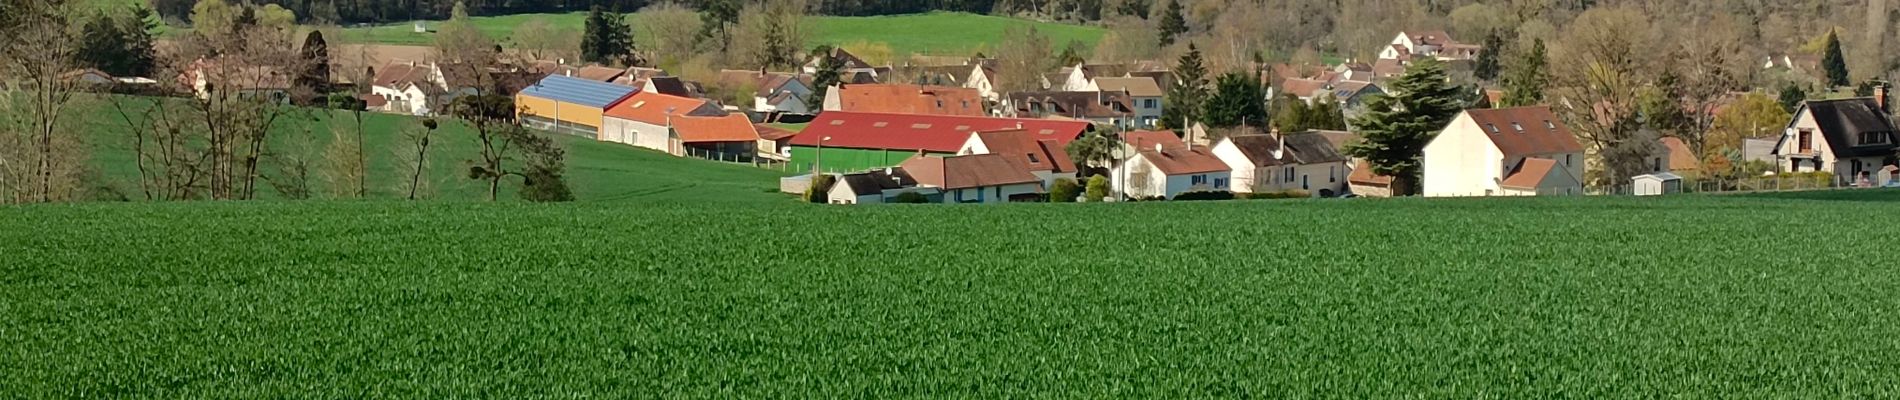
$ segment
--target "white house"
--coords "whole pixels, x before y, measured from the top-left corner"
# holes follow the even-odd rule
[[[472,71],[453,71],[456,67],[452,65],[447,67],[433,63],[402,62],[389,64],[377,70],[372,82],[371,93],[388,100],[380,111],[413,115],[430,115],[459,97],[480,93],[475,83],[463,77],[478,72]]]
[[[958,155],[985,154],[996,154],[1005,156],[1020,169],[1028,171],[1035,175],[1045,187],[1053,187],[1054,182],[1059,179],[1076,179],[1077,167],[1070,158],[1062,141],[1052,138],[1039,138],[1028,130],[1009,130],[972,133],[959,151]]]
[[[1853,183],[1872,178],[1883,166],[1896,165],[1896,128],[1890,119],[1884,103],[1885,91],[1876,92],[1876,97],[1832,100],[1810,100],[1798,108],[1775,147],[1773,153],[1782,172],[1805,172],[1826,171],[1834,174],[1838,182]]]
[[[1133,155],[1111,167],[1111,183],[1125,198],[1140,199],[1159,198],[1172,199],[1179,194],[1192,191],[1230,191],[1231,168],[1205,147],[1190,146],[1168,131],[1141,131],[1124,134],[1125,153]]]
[[[1455,40],[1445,31],[1413,31],[1411,32],[1400,32],[1390,44],[1381,50],[1379,57],[1383,59],[1409,61],[1416,57],[1431,57],[1441,60],[1475,60],[1479,52],[1483,50],[1482,46],[1460,43]]]
[[[1578,195],[1583,193],[1584,160],[1583,149],[1569,129],[1544,106],[1494,109],[1470,109],[1461,113],[1425,147],[1421,159],[1423,174],[1423,194],[1428,197],[1554,195]]]
[[[814,94],[814,89],[801,80],[797,74],[742,70],[722,70],[719,81],[729,88],[754,88],[751,112],[779,112],[799,114],[813,113],[805,105],[805,99]]]
[[[940,189],[943,203],[994,203],[1032,201],[1041,201],[1044,189],[1040,178],[1028,171],[1022,170],[1005,156],[998,154],[976,154],[945,157],[919,154],[902,163],[901,167],[916,180],[919,186]]]
[[[980,96],[989,101],[995,102],[1000,100],[1000,93],[994,90],[993,78],[997,73],[995,69],[979,64],[973,66],[968,78],[963,81],[964,87],[978,90]]]
[[[900,193],[916,189],[917,182],[901,168],[886,168],[857,173],[841,175],[828,193],[829,204],[874,204],[883,203]]]
[[[1348,159],[1339,153],[1327,138],[1318,133],[1309,132],[1290,135],[1238,135],[1224,138],[1213,147],[1213,154],[1224,162],[1232,171],[1231,191],[1243,193],[1263,193],[1299,190],[1321,197],[1330,197],[1345,193],[1349,174]]]

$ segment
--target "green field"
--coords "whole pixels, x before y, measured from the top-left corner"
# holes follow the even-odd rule
[[[778,179],[782,174],[749,166],[673,157],[660,152],[573,136],[557,135],[557,140],[567,152],[567,178],[579,201],[783,203],[793,201],[792,197],[776,193]],[[74,115],[86,115],[84,130],[101,183],[120,195],[135,199],[144,199],[138,184],[139,174],[134,156],[135,142],[125,124],[103,101],[86,101]],[[439,200],[485,200],[485,183],[464,178],[468,161],[476,159],[479,146],[472,130],[458,123],[444,123],[432,142],[428,178],[429,198]],[[366,152],[370,160],[369,183],[372,198],[404,198],[408,176],[398,159],[398,152],[410,149],[401,142],[401,132],[421,125],[418,118],[365,112]],[[349,118],[347,113],[330,114],[322,111],[300,110],[281,119],[273,132],[272,151],[282,153],[299,152],[294,137],[312,137],[308,151],[319,154],[331,138],[329,118]],[[278,197],[264,183],[258,183],[264,199]],[[512,200],[515,196],[505,193],[503,198]]]
[[[963,13],[939,13],[866,17],[813,16],[809,18],[814,32],[807,42],[812,45],[827,44],[840,45],[857,41],[884,42],[892,48],[894,55],[925,54],[967,56],[979,51],[995,48],[1006,28],[1020,24],[1032,24],[1058,46],[1077,40],[1091,48],[1107,31],[1097,27],[1039,22],[1010,18]],[[544,18],[556,26],[581,29],[586,13],[524,14],[471,18],[479,29],[500,41],[506,41],[516,27],[535,18]],[[433,43],[431,34],[416,34],[410,22],[369,27],[345,29],[343,40],[347,42],[413,45],[429,45]],[[642,36],[635,39],[647,44],[638,14],[633,14],[635,29]]]
[[[1863,191],[1762,197],[1326,200],[1263,202],[850,207],[696,204],[238,203],[90,204],[0,208],[0,349],[0,387],[20,398],[381,398],[668,397],[703,398],[1200,398],[1714,398],[1843,398],[1899,396],[1900,255],[1885,238],[1900,221],[1900,191]]]

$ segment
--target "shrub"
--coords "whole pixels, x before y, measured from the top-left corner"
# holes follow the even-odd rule
[[[924,204],[929,202],[929,199],[925,196],[917,192],[904,192],[892,197],[891,203],[904,204]]]
[[[821,204],[829,202],[828,193],[836,182],[836,178],[828,174],[817,174],[812,178],[809,186],[804,196],[807,201]]]
[[[1188,191],[1176,195],[1173,199],[1175,201],[1209,201],[1230,200],[1234,200],[1234,194],[1229,191]]]
[[[1109,184],[1108,179],[1101,175],[1095,175],[1088,180],[1085,195],[1085,200],[1089,202],[1101,202],[1108,196],[1109,190]]]
[[[1241,198],[1250,199],[1294,199],[1311,197],[1311,193],[1303,190],[1288,190],[1290,191],[1268,192],[1260,192],[1244,194]]]
[[[1061,178],[1054,181],[1049,192],[1049,201],[1056,203],[1068,203],[1075,202],[1078,195],[1081,189],[1074,179],[1066,178]]]

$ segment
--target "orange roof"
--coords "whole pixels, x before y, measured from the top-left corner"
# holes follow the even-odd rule
[[[672,120],[672,126],[677,136],[685,143],[718,142],[732,142],[753,141],[759,139],[759,133],[754,129],[753,124],[744,116],[737,113],[724,116],[714,117],[676,116]]]
[[[779,140],[796,136],[800,132],[775,127],[762,124],[755,124],[754,128],[759,134],[759,139],[770,140]]]
[[[1347,180],[1351,183],[1372,186],[1390,186],[1393,180],[1392,176],[1384,175],[1378,175],[1372,172],[1372,168],[1368,162],[1364,161],[1359,161],[1354,168]]]
[[[1001,154],[1023,169],[1033,171],[1050,171],[1056,173],[1074,172],[1077,168],[1067,154],[1065,147],[1052,139],[1040,138],[1025,130],[1006,130],[1002,131],[981,132],[973,134],[984,144],[990,154]]]
[[[1531,157],[1524,159],[1519,165],[1514,173],[1500,182],[1500,186],[1506,188],[1532,190],[1537,188],[1556,166],[1556,162],[1552,159]]]
[[[1473,120],[1486,137],[1508,158],[1579,152],[1584,150],[1576,138],[1562,121],[1553,114],[1547,106],[1488,109],[1470,109],[1465,111]]]
[[[839,91],[841,111],[906,114],[924,114],[970,116],[986,116],[983,100],[976,89],[956,87],[896,84],[857,84],[840,86]]]
[[[921,184],[948,189],[956,189],[1034,183],[1042,181],[1030,172],[1009,161],[1005,156],[997,154],[975,154],[950,157],[945,157],[918,155],[902,163],[901,167],[917,181]]]
[[[656,125],[665,125],[669,116],[687,115],[707,104],[707,100],[681,97],[641,91],[617,103],[609,106],[603,115],[607,116]]]
[[[1668,163],[1670,171],[1685,171],[1698,170],[1700,166],[1700,162],[1695,155],[1680,138],[1674,137],[1666,137],[1661,140],[1662,145],[1667,149],[1669,158]]]
[[[1151,148],[1138,148],[1139,154],[1146,159],[1164,174],[1169,175],[1182,175],[1229,171],[1230,167],[1213,155],[1207,148],[1198,146],[1192,147],[1164,147],[1159,153]]]
[[[1178,136],[1174,132],[1168,131],[1130,131],[1123,134],[1123,142],[1138,149],[1147,149],[1151,150],[1155,144],[1161,144],[1164,148],[1187,147],[1186,143]]]

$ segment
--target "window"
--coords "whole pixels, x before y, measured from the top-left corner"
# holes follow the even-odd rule
[[[1041,163],[1035,153],[1029,153],[1027,155],[1026,153],[1028,160],[1032,163]]]
[[[936,101],[936,107],[939,108],[943,108],[944,106],[944,102],[940,99]]]
[[[1653,172],[1662,172],[1662,157],[1656,157],[1652,159],[1653,163]]]
[[[1290,183],[1294,181],[1294,173],[1295,175],[1294,167],[1286,167],[1284,173],[1284,181]]]
[[[1191,185],[1202,185],[1207,183],[1207,175],[1194,175],[1190,177]]]
[[[1547,130],[1548,129],[1554,130],[1555,128],[1554,124],[1549,120],[1543,120],[1544,124]]]
[[[962,108],[968,109],[970,106],[968,101],[964,99],[961,103]]]
[[[1520,124],[1516,122],[1512,122],[1511,124],[1515,131],[1519,133],[1523,133],[1524,131],[1523,127]]]
[[[1227,186],[1228,180],[1223,178],[1218,178],[1213,181],[1215,182],[1214,187],[1216,189],[1225,189]]]
[[[1494,124],[1486,124],[1491,134],[1496,134],[1500,133],[1500,132],[1496,125]]]
[[[1337,183],[1337,166],[1329,166],[1329,183]]]
[[[1803,129],[1799,131],[1797,143],[1798,147],[1798,152],[1803,153],[1807,153],[1813,151],[1812,142],[1812,130]]]
[[[1864,132],[1860,134],[1859,145],[1876,145],[1887,144],[1891,142],[1890,134],[1887,132]]]
[[[1158,107],[1158,101],[1154,99],[1144,99],[1144,108],[1148,108],[1150,109]]]
[[[1573,158],[1572,160],[1573,155],[1567,154],[1566,153],[1564,160],[1564,164],[1566,167],[1574,165],[1573,162]]]

